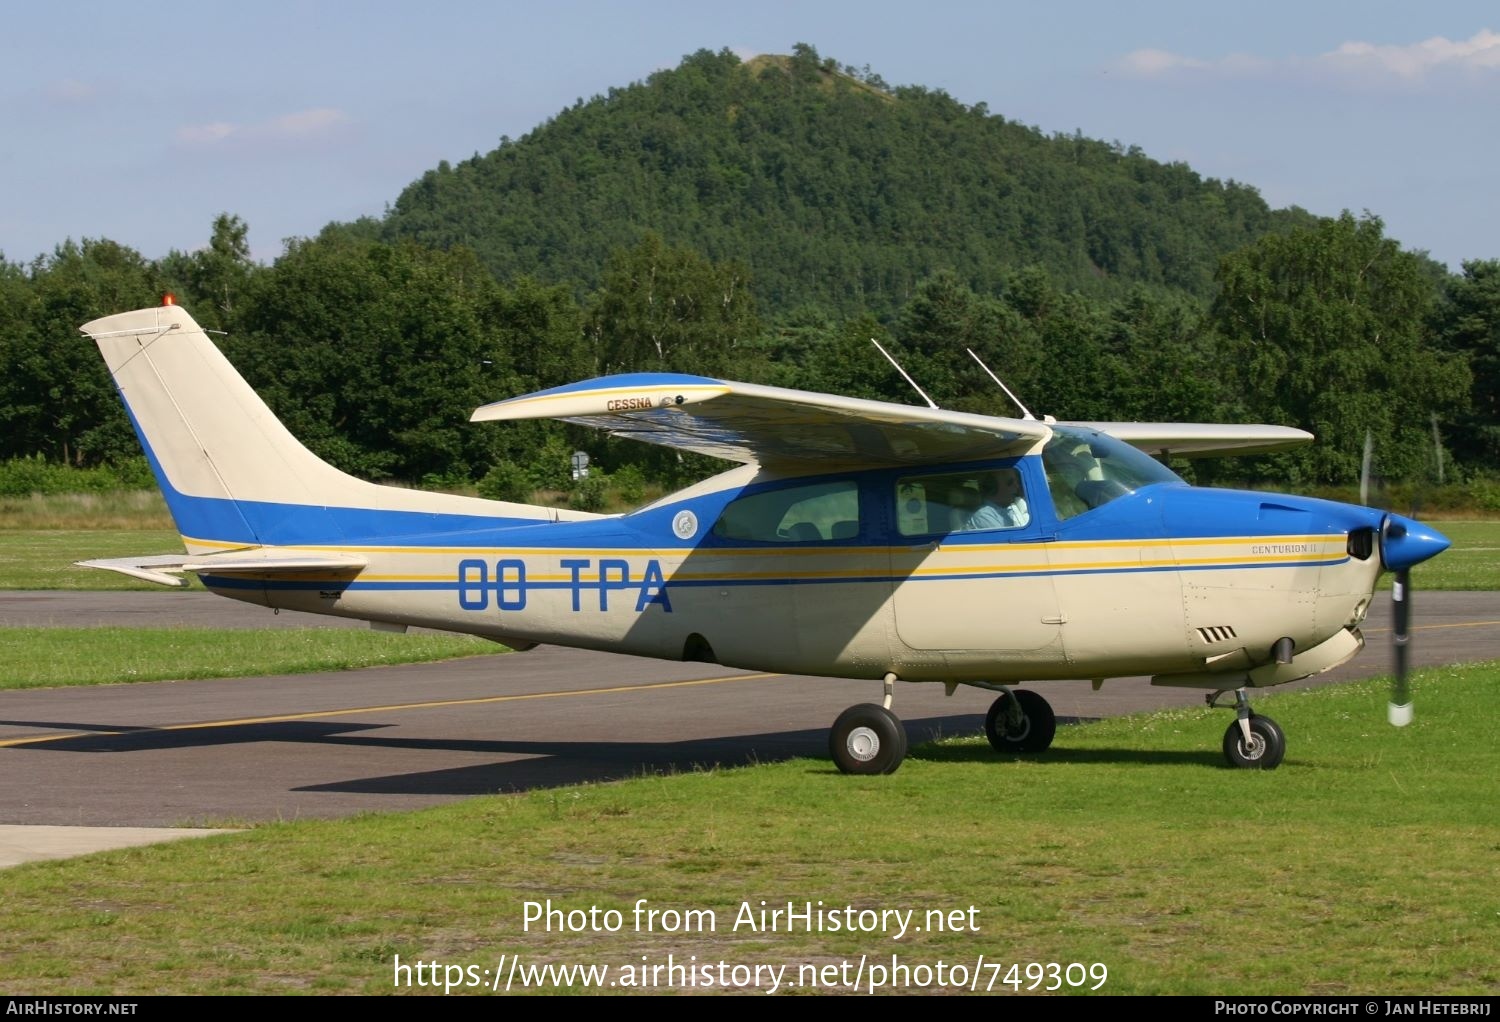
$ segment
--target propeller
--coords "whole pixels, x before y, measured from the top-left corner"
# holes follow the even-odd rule
[[[1388,707],[1388,722],[1395,727],[1404,727],[1412,722],[1413,712],[1408,683],[1410,612],[1410,571],[1408,567],[1396,570],[1392,590],[1394,663],[1392,691]],[[1389,525],[1391,516],[1387,516],[1382,529],[1383,534]]]
[[[1388,512],[1382,519],[1379,534],[1379,545],[1382,567],[1394,573],[1393,598],[1394,677],[1387,718],[1393,726],[1405,726],[1413,720],[1413,712],[1408,682],[1409,664],[1409,643],[1412,587],[1410,580],[1411,567],[1447,549],[1451,542],[1440,533],[1414,520]]]
[[[1414,716],[1409,684],[1409,650],[1412,593],[1410,567],[1448,548],[1449,541],[1437,532],[1399,515],[1388,513],[1382,519],[1379,532],[1379,547],[1383,567],[1395,574],[1392,588],[1393,680],[1387,715],[1390,725],[1404,727],[1411,723]],[[1370,489],[1374,444],[1372,431],[1367,430],[1363,447],[1360,478],[1360,502],[1370,507]]]

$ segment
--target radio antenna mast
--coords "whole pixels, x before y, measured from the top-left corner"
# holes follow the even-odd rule
[[[1009,398],[1023,413],[1023,419],[1032,421],[1036,418],[996,374],[986,365],[972,349],[965,348],[968,353],[1003,391]]]
[[[914,390],[920,395],[930,408],[939,409],[938,405],[921,389],[904,369],[874,338],[870,338],[871,342],[880,352],[897,370]]]

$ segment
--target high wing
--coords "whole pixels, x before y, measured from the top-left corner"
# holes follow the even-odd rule
[[[595,379],[480,406],[470,421],[552,418],[596,428],[615,435],[709,455],[736,462],[788,468],[841,465],[905,465],[985,459],[1025,453],[1052,436],[1050,428],[1043,422],[983,416],[678,374],[626,374]]]
[[[615,435],[746,463],[793,468],[814,465],[910,465],[1003,457],[1029,452],[1052,435],[1047,422],[939,410],[679,374],[640,374],[602,377],[483,405],[472,414],[471,422],[551,418],[596,428]],[[1067,424],[1106,432],[1152,455],[1191,457],[1270,452],[1309,443],[1313,435],[1290,427],[1262,425],[1163,423],[1080,422]]]
[[[1154,423],[1128,422],[1070,422],[1066,425],[1098,430],[1108,433],[1151,455],[1191,458],[1212,456],[1261,454],[1287,449],[1311,442],[1314,438],[1312,434],[1292,427],[1256,424]]]
[[[144,556],[74,562],[79,566],[106,569],[158,584],[179,587],[189,584],[179,573],[188,571],[225,577],[316,572],[324,576],[331,571],[356,572],[367,565],[365,558],[347,555],[313,554],[270,548],[252,548],[205,555],[180,554]]]

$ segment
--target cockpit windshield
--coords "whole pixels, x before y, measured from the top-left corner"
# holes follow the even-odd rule
[[[1145,453],[1107,434],[1082,428],[1054,425],[1052,437],[1044,447],[1043,458],[1048,485],[1059,521],[1101,506],[1151,483],[1183,482],[1177,475]]]

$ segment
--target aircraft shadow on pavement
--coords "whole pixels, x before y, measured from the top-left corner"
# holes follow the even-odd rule
[[[401,737],[379,733],[392,725],[325,721],[285,721],[174,730],[135,726],[49,721],[0,721],[7,725],[94,732],[21,746],[14,750],[90,753],[132,753],[262,743],[287,743],[523,757],[434,770],[402,772],[292,787],[290,791],[397,795],[462,796],[503,793],[660,774],[742,766],[806,757],[816,760],[814,771],[836,771],[827,758],[827,730],[822,728],[662,742],[483,740]],[[1041,760],[1054,763],[1194,764],[1224,766],[1210,750],[1168,751],[1113,749],[1070,750],[1053,748]],[[906,725],[913,746],[939,738],[981,733],[984,719],[975,713],[907,720]],[[995,762],[998,766],[1015,757],[999,757],[985,744],[914,748],[911,758],[933,762]],[[1078,719],[1062,717],[1059,724],[1075,723]]]
[[[827,760],[826,728],[660,742],[477,740],[385,736],[379,732],[392,725],[318,720],[251,723],[221,727],[172,729],[57,721],[0,721],[0,725],[92,732],[16,746],[9,751],[127,754],[262,743],[287,743],[523,757],[518,759],[427,771],[404,772],[296,787],[290,790],[381,794],[468,795],[515,791],[668,772],[743,766],[802,757]],[[976,733],[984,727],[981,715],[964,714],[907,720],[908,737],[915,744],[942,737]]]
[[[295,790],[375,794],[494,794],[651,775],[753,765],[803,757],[817,759],[819,771],[827,759],[827,730],[819,729],[695,739],[679,742],[616,742],[500,741],[462,744],[466,747],[483,747],[491,751],[527,755],[526,759],[418,773],[398,774],[303,787]],[[983,718],[975,714],[906,720],[910,741],[919,743],[956,735],[971,734],[983,728]],[[388,741],[392,747],[449,748],[442,740],[395,740]],[[332,738],[335,742],[387,744],[385,738]]]

